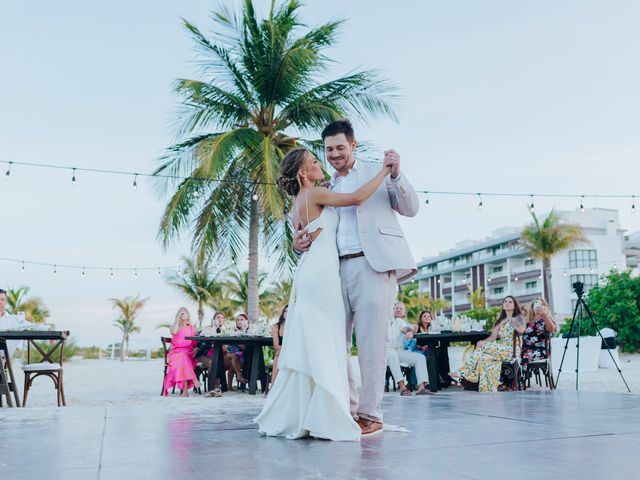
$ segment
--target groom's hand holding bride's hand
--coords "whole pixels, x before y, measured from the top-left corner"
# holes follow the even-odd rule
[[[312,236],[308,235],[308,231],[306,228],[302,229],[300,224],[298,225],[295,232],[293,240],[293,248],[295,252],[301,253],[306,252],[310,248],[312,241],[311,237]]]
[[[400,156],[395,150],[391,149],[384,152],[384,166],[389,167],[390,171],[391,178],[397,178],[400,172]]]

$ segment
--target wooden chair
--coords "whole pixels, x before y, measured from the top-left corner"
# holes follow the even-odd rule
[[[551,390],[555,390],[556,387],[553,376],[553,372],[551,360],[551,340],[550,335],[547,335],[545,342],[545,358],[534,360],[527,364],[524,374],[524,383],[525,389],[531,386],[531,377],[535,375],[536,384],[542,387],[542,375],[544,376],[545,386]]]
[[[520,337],[514,329],[512,343],[512,357],[508,360],[502,362],[501,373],[502,383],[504,387],[506,383],[505,379],[510,383],[509,388],[515,391],[520,390],[520,384],[521,386],[520,378],[521,372],[519,355],[516,355],[517,346],[520,344]]]
[[[411,366],[405,363],[400,363],[400,367],[404,378],[397,380],[395,378],[391,372],[390,368],[387,366],[385,377],[385,392],[389,392],[390,380],[393,387],[393,392],[397,392],[397,381],[402,380],[406,383],[405,384],[410,391],[414,391],[417,387],[417,386],[409,382],[411,372],[416,370]]]
[[[69,333],[68,331],[60,340],[50,340],[48,349],[41,347],[36,340],[26,340],[27,344],[27,363],[22,368],[24,375],[24,388],[22,405],[26,407],[28,392],[34,380],[40,376],[45,376],[50,378],[53,382],[56,390],[58,406],[66,406],[66,402],[64,393],[63,376],[64,346]],[[40,363],[31,363],[32,348],[36,350],[43,357]],[[55,354],[58,359],[53,358]]]
[[[171,337],[161,337],[161,341],[163,348],[164,361],[163,382],[162,380],[161,396],[164,395],[164,385],[166,378],[168,367],[168,353],[171,343]],[[175,385],[172,390],[172,393],[175,393]]]
[[[5,339],[0,338],[0,407],[3,407],[3,396],[6,396],[6,402],[8,407],[13,407],[13,402],[11,397],[12,391],[15,398],[17,408],[21,405],[18,397],[8,352],[7,344]]]

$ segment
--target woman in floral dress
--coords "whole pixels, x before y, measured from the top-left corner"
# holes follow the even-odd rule
[[[551,333],[557,332],[557,324],[551,315],[546,301],[541,298],[537,298],[532,304],[529,309],[527,325],[523,337],[523,341],[521,353],[521,367],[525,373],[528,365],[533,361],[547,358],[546,345],[546,341]],[[521,380],[524,381],[524,375]]]
[[[497,319],[491,334],[487,339],[478,342],[474,351],[457,373],[449,374],[454,378],[461,378],[473,383],[478,383],[478,391],[483,392],[492,392],[498,390],[502,362],[513,357],[513,350],[514,330],[519,336],[525,332],[526,322],[522,316],[517,300],[512,296],[508,296],[503,299],[502,310]],[[519,348],[516,348],[516,355],[520,355]]]

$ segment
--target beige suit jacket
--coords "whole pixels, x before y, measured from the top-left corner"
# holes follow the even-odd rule
[[[388,177],[368,200],[356,208],[360,240],[367,261],[374,270],[379,272],[394,271],[399,282],[413,276],[417,271],[416,264],[395,213],[405,216],[412,217],[419,212],[419,202],[417,194],[403,173],[395,180]],[[379,172],[380,164],[366,163],[360,161],[350,175],[357,174],[357,184],[358,188],[375,176]]]

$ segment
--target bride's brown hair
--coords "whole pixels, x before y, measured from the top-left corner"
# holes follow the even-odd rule
[[[281,165],[280,175],[277,180],[277,185],[289,195],[294,196],[299,193],[301,186],[298,176],[298,173],[305,163],[307,158],[308,150],[305,148],[297,148],[292,150],[285,156]]]

